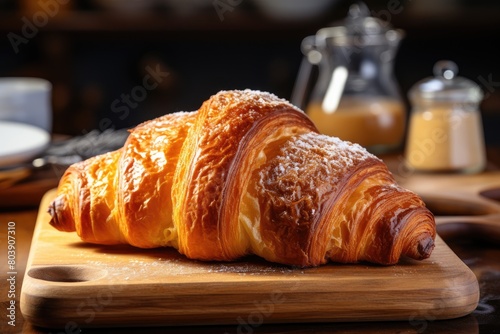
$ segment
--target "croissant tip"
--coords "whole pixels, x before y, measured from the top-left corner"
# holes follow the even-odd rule
[[[47,210],[47,213],[49,213],[51,217],[51,219],[49,222],[50,225],[57,228],[58,225],[60,225],[57,213],[56,205],[54,200],[49,206]]]
[[[75,231],[75,226],[71,219],[64,219],[65,211],[66,213],[65,207],[66,201],[65,203],[64,197],[59,196],[51,202],[47,210],[51,217],[49,224],[58,230],[63,231],[68,231],[70,232]]]
[[[424,259],[429,258],[435,246],[434,239],[430,236],[427,237],[422,239],[421,239],[418,244],[417,249],[419,256],[420,254],[420,259]]]

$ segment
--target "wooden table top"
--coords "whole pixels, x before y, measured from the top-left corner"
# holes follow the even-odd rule
[[[303,333],[337,331],[348,333],[426,332],[441,333],[489,333],[500,328],[500,286],[498,282],[500,278],[500,248],[498,244],[470,239],[466,234],[445,241],[462,260],[477,276],[480,288],[480,300],[478,308],[471,314],[457,319],[436,321],[434,315],[430,314],[426,317],[427,321],[407,319],[409,321],[366,323],[282,324],[252,324],[244,321],[238,326],[212,326],[201,329],[200,327],[181,327],[177,328],[167,327],[174,333],[197,333],[201,330],[205,333],[248,333],[252,332],[267,333]],[[0,251],[0,281],[9,283],[0,285],[0,305],[2,317],[0,319],[0,333],[79,333],[70,323],[66,329],[53,330],[34,327],[28,322],[24,320],[19,308],[19,298],[33,233],[33,229],[37,218],[38,206],[26,205],[19,208],[5,206],[0,209],[0,238],[1,242]],[[11,234],[16,240],[9,242],[15,246],[15,265],[9,269],[8,256],[8,238],[9,230],[16,232]],[[490,169],[500,165],[500,148],[489,152]],[[141,333],[164,333],[167,328],[142,328]],[[98,333],[110,333],[111,329],[86,329],[85,332]],[[120,333],[137,332],[137,328],[133,329],[125,329],[121,328]],[[29,185],[23,185],[25,196],[29,197]],[[15,306],[15,311],[8,311],[12,302]],[[33,202],[33,197],[28,200]]]

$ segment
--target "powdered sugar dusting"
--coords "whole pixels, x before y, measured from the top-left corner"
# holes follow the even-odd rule
[[[257,90],[246,89],[244,90],[219,91],[215,96],[210,99],[211,102],[217,104],[212,106],[215,111],[226,105],[230,101],[234,104],[244,103],[251,106],[256,109],[265,109],[263,108],[271,109],[278,106],[282,107],[285,105],[298,111],[304,112],[290,103],[290,102],[271,93]],[[234,105],[231,106],[233,109]]]
[[[278,212],[280,216],[275,218],[294,224],[298,224],[302,221],[311,221],[313,215],[317,214],[329,194],[337,192],[343,175],[351,168],[368,158],[377,158],[359,145],[344,141],[337,138],[310,132],[293,137],[281,147],[278,154],[267,162],[260,171],[258,187],[260,195],[272,207],[271,212]]]

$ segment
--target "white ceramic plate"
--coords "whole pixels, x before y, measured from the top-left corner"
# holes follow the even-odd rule
[[[34,157],[45,149],[50,142],[50,134],[46,131],[37,127],[25,124],[14,122],[0,121],[0,166],[6,166],[23,162],[28,160]]]

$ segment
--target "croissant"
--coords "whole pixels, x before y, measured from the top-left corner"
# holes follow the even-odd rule
[[[384,162],[356,144],[320,134],[305,113],[288,102],[269,93],[250,90],[220,91],[203,103],[198,111],[172,113],[144,123],[134,128],[122,148],[75,164],[68,168],[59,183],[56,197],[50,205],[51,225],[62,231],[75,231],[84,242],[102,244],[129,244],[140,248],[173,247],[189,258],[200,260],[233,261],[251,253],[272,262],[301,267],[319,266],[328,262],[353,263],[364,261],[385,265],[395,264],[404,256],[419,260],[429,257],[433,249],[436,232],[434,217],[417,194],[398,186]]]

